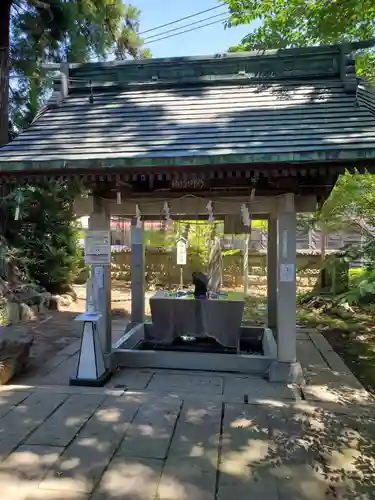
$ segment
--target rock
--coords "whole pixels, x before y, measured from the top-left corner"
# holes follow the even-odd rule
[[[59,311],[59,296],[53,295],[51,296],[50,305],[50,309]]]
[[[8,300],[7,305],[8,323],[14,325],[15,325],[19,324],[20,320],[20,307],[18,303],[16,302],[9,302]]]
[[[20,318],[21,322],[25,322],[30,321],[35,319],[35,311],[29,305],[22,303],[19,305],[20,311]]]
[[[38,307],[38,312],[41,314],[46,314],[48,312],[49,306],[47,307],[46,305],[42,304],[41,303]]]
[[[39,304],[39,306],[44,307],[47,309],[51,308],[50,307],[51,295],[51,293],[45,291],[40,294],[41,300]]]
[[[68,295],[54,295],[52,296],[51,297],[50,304],[50,308],[57,311],[70,307],[73,301],[73,299]]]
[[[9,292],[9,288],[8,283],[1,278],[0,279],[0,295],[7,295]]]
[[[7,297],[13,302],[23,303],[29,306],[35,306],[39,307],[42,303],[43,306],[49,307],[49,303],[51,295],[47,292],[41,287],[37,285],[33,284],[24,284],[20,285],[12,291],[11,296]]]
[[[71,298],[73,302],[76,302],[78,298],[76,291],[75,292],[74,288],[70,288],[64,295],[65,296],[67,296]]]
[[[3,385],[7,383],[12,377],[22,372],[28,361],[30,350],[34,340],[33,336],[25,331],[13,329],[12,327],[4,327],[0,329],[0,384]]]

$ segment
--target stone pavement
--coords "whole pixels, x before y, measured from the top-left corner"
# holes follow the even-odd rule
[[[320,335],[313,331],[301,330],[298,334],[298,352],[306,374],[306,385],[301,388],[270,383],[259,378],[235,374],[162,370],[120,370],[104,389],[67,387],[68,368],[75,356],[72,348],[56,368],[42,369],[38,384],[25,380],[23,385],[0,387],[0,490],[2,500],[259,500],[312,500],[355,499],[366,500],[375,498],[375,406],[373,400]]]

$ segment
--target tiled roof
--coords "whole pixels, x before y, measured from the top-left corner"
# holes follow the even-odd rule
[[[336,48],[330,52],[312,51],[311,68],[305,53],[305,73],[298,65],[302,60],[292,52],[284,51],[280,57],[274,54],[268,62],[278,70],[271,73],[256,74],[253,68],[254,61],[259,65],[266,59],[247,55],[230,59],[232,70],[228,69],[228,59],[216,63],[221,72],[200,59],[199,68],[210,67],[211,73],[200,77],[189,69],[198,67],[189,60],[167,63],[174,79],[160,76],[160,69],[166,66],[156,61],[148,64],[148,79],[141,82],[137,81],[137,62],[120,68],[131,69],[132,81],[119,81],[119,76],[109,72],[120,66],[107,64],[100,72],[100,66],[91,65],[70,70],[71,84],[70,93],[61,105],[48,107],[29,128],[14,141],[0,150],[0,171],[52,170],[135,167],[249,163],[253,164],[375,160],[375,102],[372,89],[366,84],[360,82],[348,91],[347,83],[340,68],[340,51]],[[175,67],[187,69],[187,73],[180,80]],[[92,85],[93,103],[89,100]],[[326,68],[319,73],[319,66]]]

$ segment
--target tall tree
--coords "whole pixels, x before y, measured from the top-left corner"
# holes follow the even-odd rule
[[[3,0],[0,4],[0,146],[8,142],[8,93],[9,95],[8,86],[8,69],[9,37],[11,8],[12,0]]]
[[[15,118],[15,125],[19,128],[26,115],[27,121],[34,115],[43,97],[47,82],[40,77],[40,65],[47,62],[82,62],[95,58],[104,59],[112,53],[118,57],[144,57],[150,55],[141,49],[142,41],[136,34],[139,27],[139,11],[134,7],[123,4],[122,0],[33,0],[0,0],[0,146],[8,141],[8,108],[11,112],[11,118]],[[11,78],[11,84],[9,88],[8,73]],[[9,89],[10,87],[10,107],[9,102]]]
[[[365,40],[374,37],[375,27],[374,23],[375,13],[375,0],[369,0],[327,0],[321,1],[309,0],[225,0],[229,7],[231,15],[230,20],[230,25],[247,24],[257,20],[255,29],[243,39],[240,46],[247,49],[256,48],[300,46],[314,45],[322,43],[333,43],[340,42],[345,39],[351,41]]]
[[[16,134],[30,123],[48,95],[49,82],[43,75],[41,69],[43,62],[84,62],[94,58],[102,60],[111,55],[121,58],[131,57],[136,58],[150,56],[142,48],[142,41],[136,34],[139,30],[139,12],[135,7],[125,5],[119,0],[0,0],[0,146],[8,141],[8,116],[11,123],[11,132]],[[30,186],[17,189],[12,193],[2,191],[0,198],[0,234],[5,235],[11,248],[19,261],[25,263],[29,277],[53,290],[61,289],[70,282],[77,266],[76,230],[73,218],[71,186],[50,183],[46,185]],[[14,217],[18,210],[21,217]]]
[[[229,27],[249,23],[249,34],[245,36],[239,45],[229,48],[231,52],[258,49],[271,49],[317,45],[366,40],[375,38],[375,0],[225,0],[230,11]],[[340,230],[361,229],[365,234],[370,236],[372,247],[375,240],[373,235],[375,202],[375,176],[368,174],[362,175],[348,173],[340,177],[328,199],[321,208],[304,222],[313,226],[317,225],[326,232]],[[375,82],[375,55],[373,50],[367,50],[358,55],[356,61],[356,70],[358,75],[362,75]]]
[[[230,0],[225,0],[228,5],[231,15],[227,26],[254,23],[254,27],[249,34],[244,37],[240,44],[229,49],[231,51],[238,51],[258,49],[295,47],[339,43],[345,41],[357,41],[375,38],[375,0]],[[373,66],[375,57],[372,51],[367,51],[358,59],[357,74],[364,74],[369,78],[374,79],[375,73]]]
[[[254,28],[237,46],[231,47],[230,51],[308,46],[327,43],[328,44],[346,41],[357,41],[375,38],[375,0],[237,0],[225,0],[229,7],[231,16],[228,25],[253,24]],[[313,218],[329,230],[347,228],[365,219],[374,224],[372,213],[375,207],[374,189],[375,185],[375,177],[371,175],[347,174],[340,178],[329,198],[320,211],[315,214]],[[367,78],[374,79],[375,73],[374,67],[375,53],[370,50],[361,53],[356,62],[357,74],[364,74]]]

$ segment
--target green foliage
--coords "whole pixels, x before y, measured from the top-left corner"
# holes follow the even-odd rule
[[[10,88],[9,117],[11,139],[30,124],[49,95],[51,83],[42,72],[42,64],[49,62],[85,62],[94,58],[102,60],[114,55],[117,59],[150,57],[150,53],[142,50],[142,41],[137,35],[139,28],[139,10],[118,0],[12,0],[9,52]],[[49,183],[45,185],[31,186],[17,189],[7,200],[6,206],[2,205],[0,217],[7,220],[6,236],[13,255],[13,259],[22,264],[30,278],[52,291],[61,291],[73,281],[79,267],[80,257],[77,241],[79,233],[73,221],[72,201],[77,191],[75,186]],[[21,219],[15,222],[14,215],[18,203],[21,207]],[[0,92],[6,92],[7,88],[1,88]],[[1,113],[7,113],[6,106]]]
[[[165,231],[158,231],[150,229],[151,230],[144,230],[144,242],[147,248],[148,247],[153,247],[166,249],[169,245],[168,244],[169,242],[167,238],[167,235]]]
[[[114,55],[117,59],[150,57],[150,52],[142,50],[142,39],[138,37],[140,11],[131,5],[126,5],[120,0],[72,0],[68,2],[61,0],[46,0],[39,2],[32,0],[19,0],[12,3],[10,43],[10,104],[9,109],[12,131],[19,131],[28,126],[48,96],[51,82],[42,72],[41,65],[46,62],[85,62],[95,58],[102,60]]]
[[[348,173],[340,177],[329,197],[317,215],[319,222],[323,223],[326,228],[330,230],[347,229],[349,225],[356,226],[357,229],[361,228],[360,223],[363,219],[369,224],[374,225],[375,219],[375,176],[369,173],[361,174],[356,173],[352,174]]]
[[[208,251],[195,245],[193,245],[188,247],[188,260],[191,267],[195,271],[206,272],[206,268],[208,257]]]
[[[347,0],[343,1],[305,0],[225,0],[228,5],[231,15],[228,26],[254,23],[255,27],[241,42],[238,46],[231,47],[230,51],[238,51],[260,49],[297,47],[365,40],[375,38],[375,0]],[[344,292],[340,299],[353,303],[362,303],[372,301],[375,296],[375,236],[372,229],[375,225],[375,176],[368,173],[362,175],[347,173],[340,177],[329,197],[322,207],[312,215],[299,218],[299,226],[304,228],[317,227],[326,232],[345,230],[351,231],[357,230],[366,238],[362,246],[349,246],[333,258],[326,259],[323,264],[326,272],[332,274],[334,266],[346,266],[355,259],[363,259],[367,268],[356,276],[351,276],[349,290]],[[359,76],[363,76],[375,82],[375,51],[371,49],[357,55],[356,64],[356,71]],[[315,289],[312,295],[322,292]]]
[[[375,269],[366,269],[361,273],[352,279],[350,289],[343,295],[343,299],[350,304],[366,304],[373,303],[375,296]]]
[[[349,282],[351,286],[354,284],[356,279],[363,275],[366,271],[364,268],[352,268],[350,269],[349,270]]]
[[[337,0],[330,1],[326,0],[225,0],[228,5],[231,15],[228,26],[234,26],[242,24],[248,24],[256,21],[257,27],[243,39],[238,46],[231,47],[229,51],[235,51],[259,49],[296,47],[337,43],[344,41],[356,41],[374,38],[375,28],[374,22],[375,12],[375,0],[347,0],[343,1]],[[373,65],[375,55],[369,50],[358,63],[359,73],[373,79],[374,72]]]
[[[18,189],[12,193],[8,200],[8,220],[6,237],[9,245],[16,254],[18,260],[22,262],[29,278],[38,283],[52,292],[62,291],[72,283],[79,270],[81,254],[78,244],[79,229],[74,222],[73,203],[74,197],[79,193],[79,187],[71,184],[64,184],[56,182],[47,185],[27,186]],[[14,215],[19,204],[20,210],[20,217],[16,221]]]
[[[318,228],[322,229],[326,232],[347,231],[355,231],[359,232],[363,235],[371,237],[372,233],[372,227],[375,227],[375,176],[367,172],[363,174],[346,172],[345,175],[340,176],[334,188],[325,202],[316,212],[308,215],[304,214],[299,216],[298,221],[298,225],[300,229]]]
[[[241,255],[241,250],[239,249],[232,249],[230,250],[223,250],[222,252],[222,256],[224,257],[226,256]]]
[[[346,302],[350,304],[361,305],[373,303],[375,298],[375,237],[369,234],[361,246],[355,245],[349,245],[338,253],[330,256],[322,263],[322,268],[326,270],[328,277],[336,276],[332,286],[323,290],[319,285],[311,292],[304,297],[303,301],[305,302],[314,296],[327,292],[337,296],[339,302]],[[347,270],[350,263],[358,260],[362,260],[364,267]]]

